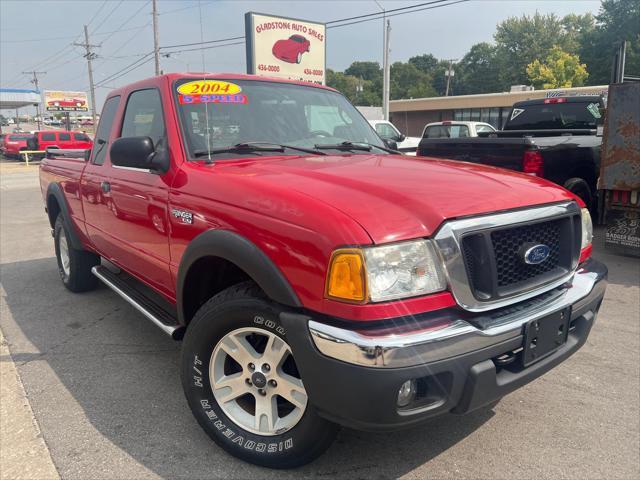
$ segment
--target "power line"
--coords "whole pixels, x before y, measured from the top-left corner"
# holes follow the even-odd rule
[[[70,39],[77,39],[78,35],[72,36],[53,37],[43,38],[36,38],[17,40],[2,41],[1,43],[27,43],[47,41],[55,40]],[[108,35],[110,36],[116,33],[130,31],[138,29],[145,26],[134,26],[136,27],[125,28],[120,28],[116,30],[94,34],[93,37],[98,37]],[[133,17],[132,17],[123,24],[124,25],[129,22]],[[103,41],[103,43],[107,41],[109,37]],[[140,8],[136,14],[141,10]]]
[[[378,20],[382,18],[387,18],[427,10],[445,7],[459,3],[466,2],[470,0],[457,0],[446,4],[441,4],[415,9],[416,6],[410,7],[406,7],[404,9],[415,8],[409,11],[401,11],[396,13],[390,14],[382,12],[367,15],[367,17],[371,16],[373,18],[366,18],[346,23],[342,23],[337,25],[335,23],[341,20],[337,20],[330,23],[333,23],[325,28],[329,29],[336,28]],[[431,2],[434,3],[439,3],[443,1],[450,1],[448,0],[437,0],[437,2]],[[377,15],[374,18],[373,15]]]
[[[151,1],[150,0],[145,3],[129,17],[126,21],[122,23],[118,29],[111,32],[108,32],[109,36],[103,40],[102,39],[101,45],[105,43],[116,33],[122,32],[126,30],[121,28],[128,24],[133,18],[137,18],[138,13],[142,11]],[[141,27],[135,27],[132,29],[139,28]],[[104,35],[102,34],[96,34],[99,35]],[[96,35],[94,33],[94,38]]]
[[[101,86],[116,78],[119,78],[119,74],[132,67],[140,62],[145,61],[139,65],[135,66],[132,70],[140,66],[148,61],[148,57],[154,53],[151,51],[146,54],[142,57],[123,68],[112,74],[98,83],[97,86]],[[147,58],[147,60],[144,59]]]
[[[178,50],[166,52],[163,52],[163,55],[182,53],[186,52],[206,50],[231,46],[245,44],[244,40],[242,41],[218,45],[188,49]],[[243,38],[245,37],[240,37]]]
[[[457,3],[465,2],[470,0],[459,0],[443,5],[438,5],[452,0],[432,0],[432,1],[404,7],[388,10],[385,12],[378,12],[340,19],[333,20],[325,23],[330,28],[338,28],[344,26],[370,21],[378,20],[384,16],[388,17],[411,13],[428,9],[445,7]],[[213,43],[220,43],[230,41],[245,39],[245,36],[236,36],[221,39],[164,46],[160,49],[166,49],[189,46],[202,45]],[[335,25],[335,24],[351,20],[363,19],[367,19],[349,23]],[[426,6],[428,8],[418,8]]]
[[[158,15],[165,15],[167,14],[179,12],[185,10],[199,7],[199,4],[194,4],[196,5],[192,5],[171,10],[164,12],[159,13]],[[213,1],[213,0],[209,0],[211,1],[203,2],[205,4],[214,2]]]
[[[91,18],[87,24],[87,26],[90,26],[92,22],[96,19],[101,10],[105,7],[108,2],[108,0],[104,0],[104,1],[98,9]]]
[[[107,83],[111,82],[127,74],[148,63],[154,59],[153,55],[153,51],[146,55],[147,59],[126,71],[116,72],[120,74],[115,74],[95,85],[99,88],[103,86]]]
[[[389,13],[411,9],[423,6],[446,2],[447,0],[431,0],[431,1],[413,5],[387,10],[383,12],[377,12],[369,14],[365,14],[341,19],[333,20],[325,23],[325,25],[329,25],[341,22],[375,16],[380,17],[384,15]]]
[[[469,1],[470,0],[433,0],[431,1],[409,6],[392,9],[385,12],[379,12],[340,19],[333,20],[325,23],[328,28],[337,28],[349,25],[378,20],[384,16],[389,17],[438,8],[442,8],[448,6]],[[164,46],[159,48],[163,55],[205,50],[225,47],[243,44],[246,36],[235,36],[221,39]],[[105,79],[100,81],[97,86],[102,86],[106,83],[121,77],[149,62],[151,59],[147,57],[154,54],[154,51],[150,51],[134,62],[119,70]],[[197,46],[200,45],[208,45],[203,47],[166,51],[170,49],[189,46]],[[186,7],[176,10],[184,10],[188,8],[193,8],[199,5],[195,5],[190,7]],[[170,13],[165,11],[163,14]]]
[[[145,25],[139,27],[133,35],[129,37],[125,41],[112,51],[110,55],[101,55],[101,58],[104,59],[111,57],[112,58],[127,58],[129,57],[145,55],[146,54],[135,54],[118,57],[113,56],[113,54],[116,54],[132,41],[136,36],[140,34],[143,30],[151,25],[151,20]]]
[[[170,45],[159,47],[162,49],[166,49],[182,47],[207,44],[214,43],[219,43],[229,41],[245,39],[245,36],[235,36],[237,37],[232,37],[221,39],[206,41],[189,43],[183,44]]]
[[[111,10],[107,16],[103,18],[102,22],[94,29],[94,32],[97,32],[100,28],[111,16],[120,6],[123,2],[125,0],[120,0],[118,4]]]

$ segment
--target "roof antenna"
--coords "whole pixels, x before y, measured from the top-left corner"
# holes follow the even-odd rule
[[[210,140],[211,138],[209,126],[208,103],[205,102],[205,122],[206,134],[207,152],[208,158],[207,163],[212,163],[211,152],[211,145]],[[202,9],[201,0],[198,0],[199,17],[200,29],[200,37],[201,43],[204,43],[203,34]],[[205,56],[204,49],[201,49],[201,55],[203,78],[203,82],[206,78]]]

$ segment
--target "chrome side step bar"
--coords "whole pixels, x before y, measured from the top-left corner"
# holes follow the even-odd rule
[[[92,273],[105,284],[140,312],[164,332],[176,340],[180,340],[183,336],[184,330],[183,326],[179,325],[175,317],[137,290],[133,288],[119,276],[103,266],[93,266]]]

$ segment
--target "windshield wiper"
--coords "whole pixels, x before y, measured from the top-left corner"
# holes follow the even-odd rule
[[[268,142],[242,142],[231,146],[218,148],[207,150],[198,150],[194,151],[194,156],[197,157],[206,156],[224,153],[240,153],[263,152],[283,152],[287,149],[318,155],[326,155],[326,153],[316,150],[308,148]]]
[[[346,141],[336,144],[317,144],[313,147],[320,150],[328,149],[332,149],[346,151],[370,151],[375,148],[391,153],[397,154],[398,152],[388,148],[382,147],[378,145],[373,144],[364,142],[357,142]]]

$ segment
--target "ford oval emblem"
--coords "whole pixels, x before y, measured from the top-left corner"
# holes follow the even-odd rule
[[[539,264],[543,262],[549,257],[550,253],[550,247],[546,245],[542,244],[538,244],[529,247],[525,249],[523,256],[525,263],[533,265]]]

